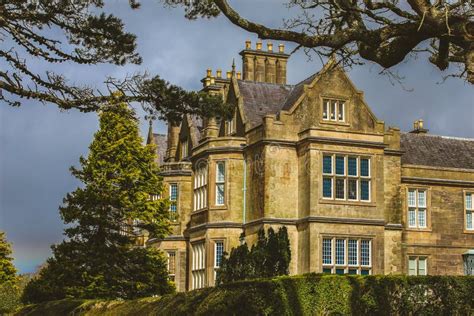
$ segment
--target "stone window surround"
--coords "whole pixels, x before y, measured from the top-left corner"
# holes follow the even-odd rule
[[[351,109],[350,102],[349,98],[345,97],[338,96],[331,94],[322,94],[319,96],[320,112],[320,123],[323,124],[331,125],[346,126],[350,126],[351,116],[350,117]],[[327,100],[334,100],[344,102],[344,121],[340,121],[327,119],[323,119],[324,105],[324,101]]]
[[[169,210],[170,219],[172,222],[176,222],[177,220],[178,215],[179,211],[179,195],[180,187],[178,182],[171,182],[168,184],[169,192],[169,200],[171,203]],[[176,195],[174,198],[172,195],[172,187],[176,187]]]
[[[419,267],[418,262],[420,258],[426,259],[425,260],[425,275],[428,275],[429,267],[429,255],[421,254],[407,254],[406,257],[406,265],[407,263],[406,270],[406,275],[409,275],[409,269],[410,259],[415,258],[416,258],[416,275],[419,275],[419,271],[418,273]]]
[[[375,191],[376,180],[375,182],[376,177],[374,165],[374,156],[366,153],[350,152],[320,151],[319,158],[320,159],[321,183],[319,191],[319,203],[343,204],[352,205],[375,206],[375,200],[373,195]],[[335,172],[335,155],[345,156],[345,175],[340,177],[345,178],[345,199],[339,199],[335,197],[335,183],[334,179],[338,177]],[[349,178],[358,179],[357,199],[353,200],[348,199],[347,196],[348,180]],[[360,179],[365,179],[369,180],[369,200],[360,200]],[[332,177],[332,198],[323,197],[323,180],[325,176]],[[348,162],[348,157],[357,157],[357,176],[353,177],[348,176],[347,164]],[[331,175],[323,173],[323,160],[326,155],[332,155],[332,165],[333,169]],[[360,172],[360,158],[365,158],[369,159],[369,177],[361,177]]]
[[[176,258],[177,256],[177,250],[173,249],[171,250],[165,250],[165,251],[167,254],[167,261],[168,275],[170,280],[172,281],[176,280],[175,279],[177,268],[177,262]],[[174,257],[174,260],[173,269],[170,268],[171,259],[169,258]]]
[[[463,219],[464,217],[463,224],[463,232],[469,234],[474,234],[474,190],[463,190],[463,196],[462,194],[463,200]],[[468,211],[466,203],[466,196],[467,194],[471,194],[472,204],[473,227],[472,229],[468,229],[467,226],[467,211]]]
[[[402,217],[404,222],[403,225],[405,230],[412,231],[422,231],[427,232],[425,231],[432,232],[431,206],[431,186],[415,185],[406,185],[404,189],[405,195],[403,202],[403,213]],[[426,227],[421,228],[417,227],[410,227],[408,221],[408,191],[412,189],[421,190],[426,191]]]

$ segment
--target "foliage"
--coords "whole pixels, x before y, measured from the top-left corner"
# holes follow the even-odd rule
[[[337,0],[289,0],[287,6],[294,9],[288,12],[299,12],[285,19],[283,28],[274,28],[254,22],[243,17],[225,0],[176,1],[172,0],[164,0],[165,3],[172,6],[181,5],[185,7],[187,19],[195,19],[200,16],[209,18],[222,14],[233,24],[249,32],[255,33],[262,39],[270,39],[288,41],[296,43],[298,48],[304,48],[306,52],[313,51],[320,56],[329,56],[337,54],[345,65],[360,64],[363,60],[375,62],[386,70],[400,63],[410,55],[424,54],[429,57],[429,61],[441,70],[445,70],[451,62],[459,66],[460,70],[455,76],[463,77],[474,85],[474,46],[473,41],[474,27],[472,2],[464,0],[442,1],[416,0],[403,1],[393,0],[377,1],[369,0],[357,1]],[[271,12],[271,4],[267,13]]]
[[[67,300],[26,307],[16,315],[101,315],[105,314],[112,315],[261,315],[382,315],[469,315],[474,311],[474,299],[472,295],[474,288],[474,278],[469,276],[435,276],[411,277],[399,275],[377,276],[350,276],[307,274],[306,275],[290,277],[286,276],[270,279],[242,281],[221,286],[161,297],[120,302],[76,301]]]
[[[21,296],[24,289],[29,279],[29,275],[20,275],[14,279],[6,282],[0,283],[0,315],[10,313],[18,309],[22,306],[21,301]]]
[[[268,238],[263,229],[259,230],[257,243],[252,246],[250,252],[246,243],[236,248],[233,248],[229,257],[225,253],[223,258],[221,267],[217,273],[217,284],[224,284],[240,280],[285,275],[289,273],[289,265],[291,258],[291,253],[287,230],[283,225],[276,234],[271,226],[268,230]]]
[[[220,110],[223,105],[220,98],[206,95],[202,93],[188,92],[177,86],[170,84],[158,76],[150,78],[144,75],[136,75],[131,78],[123,78],[119,80],[111,78],[104,78],[110,92],[99,92],[93,87],[72,85],[63,75],[48,71],[44,74],[38,73],[28,61],[43,62],[52,66],[62,63],[73,63],[85,65],[108,63],[123,65],[128,62],[140,64],[142,60],[136,51],[136,35],[125,32],[123,22],[116,16],[103,12],[104,0],[37,0],[33,1],[17,0],[0,0],[0,9],[2,33],[1,38],[0,59],[2,66],[0,73],[0,100],[13,106],[21,105],[22,100],[30,99],[57,104],[62,109],[75,108],[85,112],[99,110],[103,104],[111,99],[110,91],[121,91],[120,100],[128,102],[137,101],[145,104],[147,110],[163,118],[175,119],[184,113],[210,115],[207,111]],[[139,4],[134,0],[128,0],[132,9],[138,8]]]
[[[13,264],[13,259],[10,254],[12,254],[11,245],[7,242],[5,233],[0,230],[0,284],[9,281],[14,281],[16,274],[16,269]]]
[[[135,246],[138,238],[146,233],[150,237],[162,237],[169,232],[168,201],[161,199],[150,200],[150,196],[158,196],[163,191],[162,180],[158,173],[158,167],[154,161],[154,145],[143,145],[139,133],[138,122],[132,111],[126,104],[116,103],[104,108],[100,115],[100,129],[95,135],[87,158],[80,157],[81,169],[71,168],[71,173],[85,185],[64,197],[64,205],[60,207],[60,214],[67,227],[65,231],[66,241],[52,247],[54,257],[49,259],[37,278],[30,282],[25,290],[24,297],[25,302],[36,302],[70,297],[79,298],[134,298],[172,292],[172,286],[168,283],[165,257],[157,250]]]

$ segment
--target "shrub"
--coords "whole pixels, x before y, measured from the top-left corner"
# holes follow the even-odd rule
[[[17,276],[14,280],[0,283],[0,315],[2,315],[13,312],[22,306],[21,301],[21,296],[24,288],[29,279],[29,276]]]

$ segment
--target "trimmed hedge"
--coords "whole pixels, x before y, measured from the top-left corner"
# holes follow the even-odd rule
[[[165,296],[161,298],[152,298],[129,301],[111,301],[107,302],[71,300],[58,301],[29,306],[21,310],[17,315],[143,315],[151,314],[168,315],[377,315],[471,315],[474,311],[474,277],[435,276],[419,277],[395,276],[347,276],[307,274],[299,276],[243,281],[211,288]]]

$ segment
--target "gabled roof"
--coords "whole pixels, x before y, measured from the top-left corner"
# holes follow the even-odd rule
[[[153,133],[153,140],[156,146],[157,158],[157,162],[159,165],[163,164],[165,155],[166,155],[167,145],[167,136],[162,134],[157,134]]]
[[[308,85],[309,84],[315,79],[318,74],[319,73],[314,74],[295,85],[285,101],[281,110],[289,110],[294,104],[301,96],[304,92],[304,85]]]
[[[405,151],[402,157],[402,164],[424,165],[427,166],[453,168],[474,169],[474,139],[460,138],[423,134],[405,133],[401,133],[401,150]]]
[[[264,116],[268,114],[275,114],[280,111],[286,100],[293,88],[293,86],[249,81],[238,80],[237,82],[241,97],[243,98],[244,115],[249,122],[251,128],[260,124]]]

